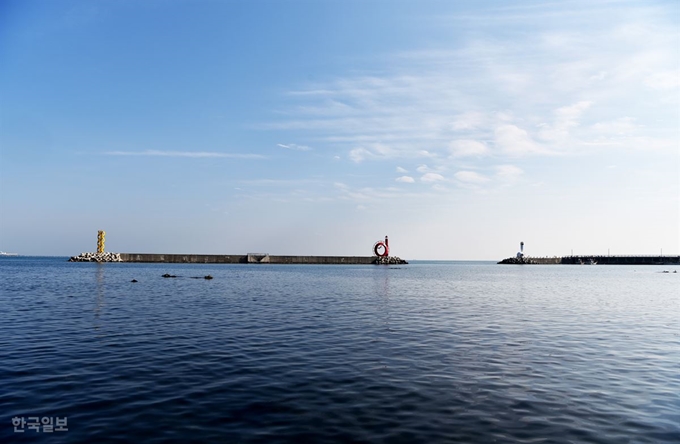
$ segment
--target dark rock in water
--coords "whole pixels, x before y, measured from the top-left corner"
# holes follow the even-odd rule
[[[174,275],[171,275],[167,273],[163,275],[162,276],[162,277],[167,278],[175,278],[178,276]]]
[[[134,283],[139,282],[135,279],[132,279],[131,282]]]
[[[203,278],[207,280],[209,280],[214,278],[210,275],[207,275]]]

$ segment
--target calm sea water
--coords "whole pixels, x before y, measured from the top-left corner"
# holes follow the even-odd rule
[[[505,266],[478,262],[424,263],[389,266],[103,264],[67,263],[65,258],[17,258],[0,258],[0,441],[100,442],[117,441],[144,442],[197,441],[230,442],[398,442],[411,443],[462,442],[649,443],[680,442],[680,273],[660,273],[679,267],[631,266]],[[11,418],[67,418],[67,432],[15,432]],[[211,274],[214,280],[191,279]],[[161,278],[167,272],[178,278]]]

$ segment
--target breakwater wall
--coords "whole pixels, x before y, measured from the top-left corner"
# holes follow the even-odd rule
[[[185,263],[208,264],[264,263],[279,264],[375,264],[377,258],[368,256],[277,256],[265,254],[230,255],[208,255],[186,254],[157,254],[135,253],[120,253],[120,259],[124,262],[153,263]],[[408,262],[395,257],[393,263],[406,263]]]
[[[234,263],[248,263],[248,259],[247,255],[207,255],[185,254],[159,254],[137,253],[119,253],[120,257],[123,262],[158,263],[221,263],[225,264]]]
[[[497,264],[565,264],[580,265],[578,264],[593,265],[667,265],[680,264],[680,256],[657,256],[653,255],[647,256],[608,256],[586,255],[583,256],[545,257],[535,257],[525,256],[520,259],[512,257],[502,260]]]

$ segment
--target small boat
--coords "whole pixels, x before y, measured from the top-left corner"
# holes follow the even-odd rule
[[[0,251],[0,256],[18,256],[18,253],[11,253]]]

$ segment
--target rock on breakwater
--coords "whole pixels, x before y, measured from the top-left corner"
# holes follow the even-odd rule
[[[387,265],[404,264],[408,264],[408,262],[407,261],[395,256],[377,256],[376,261],[375,259],[375,264],[380,265]]]
[[[114,253],[108,252],[100,253],[84,252],[77,256],[71,257],[68,262],[123,262],[119,253]]]
[[[496,264],[538,264],[538,262],[530,258],[526,257],[519,257],[521,258],[514,257],[510,257],[502,260]]]

